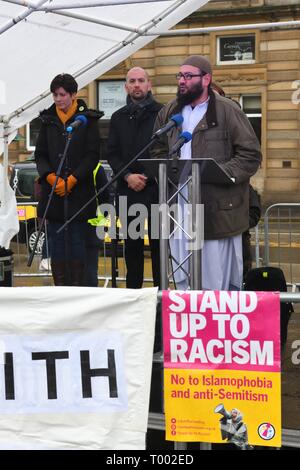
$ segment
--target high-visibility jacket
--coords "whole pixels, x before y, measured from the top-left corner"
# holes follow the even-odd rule
[[[96,214],[98,215],[94,218],[90,218],[87,222],[91,225],[96,227],[99,226],[104,226],[108,221],[106,217],[104,216],[100,210],[98,198],[96,196],[97,205],[97,209]],[[93,183],[94,181],[95,195],[97,192],[97,174],[101,165],[100,161],[93,171]]]

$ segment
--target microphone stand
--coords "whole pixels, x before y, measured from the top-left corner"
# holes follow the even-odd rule
[[[186,131],[187,132],[183,132],[178,140],[171,149],[167,158],[172,157],[172,166],[171,164],[172,171],[172,175],[177,184],[179,182],[178,173],[179,169],[178,166],[178,162],[180,158],[180,150],[185,143],[189,142],[192,138],[192,134]]]
[[[117,286],[117,279],[119,272],[118,260],[119,232],[119,228],[117,224],[116,225],[116,237],[114,237],[111,241],[111,271],[112,275],[111,284],[112,288],[116,288]],[[114,194],[114,199],[113,203],[116,208],[116,220],[118,220],[119,216],[119,203],[117,199],[117,191],[115,187]]]
[[[104,191],[120,177],[127,169],[143,155],[148,148],[150,148],[157,138],[154,134],[148,144],[142,148],[142,150],[137,153],[122,169],[118,171],[116,175],[94,194],[94,196],[83,205],[74,215],[57,230],[57,234],[64,230],[66,226],[70,224],[84,209],[88,206]]]
[[[171,167],[173,175],[177,177],[178,169],[178,163],[180,156],[180,149],[176,150],[178,151],[169,154],[167,158],[172,157],[172,162]]]
[[[70,285],[71,278],[70,273],[69,253],[70,253],[68,236],[69,232],[69,226],[67,225],[64,230],[64,235],[65,257],[65,268],[64,266],[66,285]],[[64,202],[64,222],[68,221],[67,220],[68,214],[68,189],[67,185],[68,171],[69,170],[68,165],[68,156],[66,151],[64,170],[64,183],[65,187]],[[68,136],[72,134],[72,132],[68,132]]]
[[[28,260],[27,265],[29,268],[32,264],[32,263],[40,237],[41,233],[43,229],[49,208],[52,201],[55,189],[59,178],[61,173],[62,168],[66,159],[67,154],[68,150],[72,137],[72,133],[67,133],[67,138],[63,154],[60,161],[56,174],[56,178],[51,190],[48,200],[37,235],[36,240],[31,253]],[[65,181],[65,189],[66,187],[66,179]]]

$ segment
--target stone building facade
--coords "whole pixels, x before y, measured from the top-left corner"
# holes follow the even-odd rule
[[[158,101],[165,103],[174,97],[177,87],[175,76],[179,66],[185,57],[192,54],[206,55],[211,61],[214,71],[214,79],[224,90],[228,96],[238,101],[247,113],[261,141],[263,160],[261,168],[253,179],[253,183],[262,195],[265,204],[281,201],[299,202],[300,185],[300,26],[294,27],[289,26],[259,30],[250,26],[259,23],[300,20],[300,0],[212,0],[203,8],[195,12],[176,26],[176,29],[206,28],[220,26],[230,27],[226,30],[171,36],[161,36],[139,51],[81,91],[80,95],[86,99],[91,107],[99,107],[99,92],[105,83],[122,81],[128,69],[136,65],[144,67],[152,78],[154,95]],[[11,159],[24,159],[26,155],[26,140],[12,142],[10,149]],[[101,119],[100,129],[103,146],[102,156],[106,156],[104,152],[109,123],[109,119]],[[251,25],[246,29],[240,30],[230,29],[234,25]],[[19,131],[25,138],[25,129]]]

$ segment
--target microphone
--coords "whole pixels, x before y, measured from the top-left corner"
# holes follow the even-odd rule
[[[177,114],[173,116],[172,116],[167,124],[160,129],[155,132],[153,137],[156,138],[166,133],[174,127],[176,127],[176,128],[182,124],[183,122],[183,118],[182,114]]]
[[[77,115],[76,117],[75,115],[75,120],[67,127],[66,131],[69,133],[73,132],[73,131],[82,125],[84,126],[86,125],[88,121],[85,115]]]
[[[172,155],[178,152],[183,145],[188,142],[192,139],[192,135],[190,132],[186,131],[185,131],[181,133],[178,138],[174,145],[172,146],[170,150],[169,155]]]
[[[179,151],[181,147],[192,139],[192,134],[187,131],[183,131],[179,136],[177,140],[173,146],[172,145],[171,149],[169,153],[169,157],[173,155],[172,164],[172,169],[174,173],[178,173],[178,167]]]

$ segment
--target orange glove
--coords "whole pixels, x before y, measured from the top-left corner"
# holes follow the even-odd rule
[[[55,193],[61,197],[63,197],[65,194],[65,184],[64,180],[60,178],[60,180],[57,185],[55,189]],[[77,183],[77,179],[72,175],[70,175],[67,179],[67,190],[69,194],[75,185]]]
[[[77,178],[72,175],[70,175],[67,179],[67,184],[68,192],[72,192],[71,191],[76,184],[77,182]]]
[[[63,197],[65,194],[65,181],[61,178],[60,177],[55,188],[55,193],[61,197]]]
[[[56,177],[55,173],[49,173],[46,178],[47,182],[52,186],[53,186],[55,181]]]

